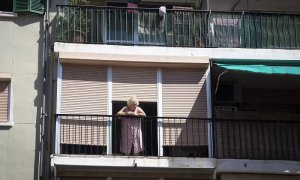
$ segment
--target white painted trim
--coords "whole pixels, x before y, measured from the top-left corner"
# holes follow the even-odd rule
[[[206,88],[207,106],[207,118],[212,118],[211,99],[212,101],[211,94],[211,75],[210,68],[209,66],[206,72]],[[208,124],[208,129],[207,133],[208,141],[208,157],[212,158],[213,154],[213,146],[212,129],[212,125],[211,120]]]
[[[157,70],[157,116],[160,117],[164,116],[163,115],[162,108],[162,70],[163,69],[159,68]],[[158,117],[157,121],[158,140],[158,156],[163,156],[163,134],[162,119],[159,119]]]
[[[18,14],[13,12],[4,11],[0,11],[0,17],[13,18],[19,17],[18,16]]]
[[[110,66],[108,66],[107,71],[107,104],[107,111],[108,115],[112,115],[112,67]],[[110,118],[108,119],[107,130],[107,154],[112,154],[112,119]]]
[[[8,80],[9,84],[8,82],[8,106],[7,113],[8,117],[7,118],[7,122],[2,122],[1,121],[0,126],[4,126],[11,127],[14,125],[13,118],[13,94],[12,81],[10,80]]]
[[[58,59],[57,72],[57,91],[56,108],[56,114],[60,114],[61,112],[61,96],[62,74],[62,66],[59,60]],[[61,122],[60,119],[57,119],[56,124],[55,148],[55,153],[58,154],[60,153],[60,126]]]

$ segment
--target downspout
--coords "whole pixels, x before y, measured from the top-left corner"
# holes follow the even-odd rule
[[[49,164],[50,166],[49,157],[50,159],[49,148],[49,117],[48,115],[50,111],[49,110],[50,105],[49,104],[49,92],[50,88],[49,79],[49,74],[50,70],[49,67],[51,66],[49,62],[48,44],[49,38],[49,0],[46,0],[45,8],[44,23],[44,32],[43,37],[44,35],[43,56],[43,95],[41,115],[42,119],[41,130],[41,154],[39,174],[39,178],[42,179],[49,179],[49,168],[50,170]]]
[[[211,1],[207,0],[207,11],[210,10],[210,2]]]

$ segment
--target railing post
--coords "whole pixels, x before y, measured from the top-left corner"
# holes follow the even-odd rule
[[[157,70],[157,115],[158,117],[162,117],[162,71],[159,67]],[[157,130],[158,134],[157,139],[158,137],[158,156],[163,156],[163,120],[161,118],[157,118]]]
[[[138,38],[138,26],[139,24],[138,19],[140,11],[138,10],[134,10],[133,13],[133,44],[136,45],[137,45],[139,41]]]
[[[103,44],[106,44],[107,42],[107,26],[109,26],[109,24],[107,24],[106,11],[108,11],[104,8],[103,10],[102,8],[102,18],[101,20],[102,24],[102,28],[101,26],[102,30],[102,36]]]
[[[210,64],[209,67],[206,72],[206,85],[207,103],[207,117],[210,118],[207,125],[208,131],[207,130],[208,136],[208,155],[211,159],[213,156],[213,144],[212,127],[212,120],[211,122],[212,114],[212,106],[211,101],[212,103],[211,90],[211,77]]]
[[[57,71],[57,90],[56,107],[56,112],[57,114],[61,113],[61,90],[62,72],[62,66],[59,59],[58,58]],[[56,130],[55,139],[55,153],[58,154],[60,153],[60,126],[61,122],[60,117],[56,116],[55,118],[56,122],[55,126]]]
[[[112,68],[110,65],[107,70],[107,87],[108,91],[107,106],[107,113],[110,115],[112,115]],[[107,124],[107,154],[112,154],[112,117],[108,117]]]
[[[60,129],[61,123],[61,117],[57,115],[55,116],[56,124],[56,129],[55,133],[56,131],[55,138],[55,154],[60,154],[60,139],[61,127]]]

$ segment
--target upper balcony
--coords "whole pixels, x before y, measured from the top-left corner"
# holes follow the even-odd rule
[[[222,48],[251,48],[274,49],[300,49],[300,15],[293,13],[246,12],[227,12],[188,10],[167,9],[165,14],[156,8],[139,8],[117,7],[75,6],[63,5],[57,5],[57,42],[74,43],[101,44],[133,45],[177,47]]]

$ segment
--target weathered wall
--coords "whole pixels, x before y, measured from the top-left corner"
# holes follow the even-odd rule
[[[11,74],[12,96],[12,112],[14,125],[11,127],[0,126],[0,180],[16,180],[25,179],[31,180],[37,178],[39,145],[40,119],[40,111],[42,103],[42,81],[43,74],[42,70],[43,28],[43,16],[31,14],[23,15],[19,13],[18,17],[8,18],[0,17],[0,47],[1,51],[0,56],[0,72]]]

